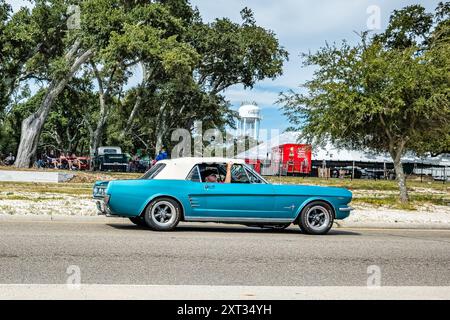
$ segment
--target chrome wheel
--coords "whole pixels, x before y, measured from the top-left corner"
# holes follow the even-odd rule
[[[173,204],[167,201],[159,201],[152,207],[151,214],[151,218],[154,223],[159,226],[164,227],[165,227],[173,223],[176,218],[176,209]]]
[[[305,215],[305,222],[307,223],[308,227],[315,231],[316,232],[321,232],[326,229],[327,229],[330,223],[330,212],[324,207],[320,205],[315,205],[308,209],[308,210]]]

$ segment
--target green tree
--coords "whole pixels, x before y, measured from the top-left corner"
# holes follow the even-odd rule
[[[88,131],[83,117],[87,110],[97,110],[98,98],[92,89],[92,86],[90,82],[73,79],[66,87],[55,102],[53,107],[44,126],[39,145],[39,149],[43,152],[50,148],[62,152],[72,154],[72,153],[83,154],[89,150],[89,146]]]
[[[197,59],[189,59],[181,50],[175,51],[167,56],[180,64],[166,72],[154,59],[143,59],[144,78],[141,87],[131,94],[135,96],[133,108],[129,115],[124,132],[142,137],[142,131],[152,132],[149,145],[153,146],[156,154],[163,145],[170,145],[170,131],[175,128],[183,128],[191,131],[195,121],[202,120],[204,129],[211,127],[222,128],[226,125],[233,125],[235,115],[222,95],[223,91],[231,86],[239,84],[251,88],[257,81],[268,78],[273,79],[282,74],[283,63],[289,55],[280,45],[274,33],[256,25],[252,12],[247,8],[241,11],[242,23],[235,23],[225,18],[207,24],[202,21],[198,13],[190,8],[183,0],[161,1],[168,5],[171,11],[179,18],[183,31],[179,33],[179,40],[195,50]],[[148,125],[137,125],[140,121],[134,122],[135,117],[144,115]],[[151,113],[153,118],[148,118]]]
[[[306,92],[298,93],[290,92],[282,95],[283,109],[290,122],[302,130],[304,135],[319,142],[329,140],[341,147],[364,149],[368,148],[381,152],[388,152],[393,160],[400,191],[400,201],[408,202],[408,196],[401,158],[408,151],[424,152],[424,143],[428,138],[448,135],[450,116],[449,96],[450,90],[448,55],[448,41],[445,49],[431,50],[430,45],[431,24],[429,22],[429,15],[416,5],[396,11],[391,17],[389,25],[385,33],[370,38],[364,33],[360,44],[352,47],[345,42],[341,45],[327,45],[314,54],[304,54],[304,65],[309,66],[317,66],[313,78],[304,85]],[[427,149],[436,147],[428,144]]]
[[[84,43],[77,30],[68,30],[67,21],[69,17],[67,13],[68,5],[74,1],[55,0],[49,1],[35,0],[33,10],[23,8],[8,21],[6,29],[7,47],[12,52],[8,56],[8,62],[11,66],[8,76],[15,89],[23,81],[29,79],[36,79],[44,83],[45,95],[40,104],[21,124],[21,137],[17,153],[15,165],[19,167],[29,167],[35,158],[41,132],[53,104],[65,87],[80,68],[94,53],[93,48],[83,47]]]
[[[24,8],[12,15],[9,6],[0,0],[2,58],[0,87],[5,89],[1,97],[2,104],[11,108],[28,108],[22,121],[20,140],[17,153],[16,167],[28,167],[33,163],[38,147],[51,142],[50,132],[67,126],[63,112],[56,104],[61,94],[66,95],[65,89],[78,81],[89,81],[92,90],[97,95],[98,101],[84,108],[83,127],[89,136],[91,153],[104,141],[126,141],[133,135],[131,147],[144,144],[158,150],[170,141],[170,129],[177,127],[192,128],[194,120],[204,120],[206,126],[219,126],[232,125],[234,114],[222,94],[225,89],[238,83],[250,88],[257,81],[267,78],[274,78],[282,73],[282,65],[288,54],[279,44],[274,34],[256,25],[251,10],[242,10],[243,23],[238,24],[226,19],[218,19],[210,24],[203,23],[198,12],[185,0],[134,1],[112,0],[90,0],[80,1],[58,0],[35,0],[32,9]],[[19,93],[31,82],[40,83],[42,90],[29,103],[19,104],[11,102],[11,96]],[[68,20],[72,18],[67,12],[71,4],[79,5],[81,14],[80,28],[69,28]],[[136,65],[142,66],[143,78],[140,84],[130,88],[128,82]],[[59,146],[66,146],[70,138],[63,134]],[[51,130],[46,124],[48,120],[55,127]]]

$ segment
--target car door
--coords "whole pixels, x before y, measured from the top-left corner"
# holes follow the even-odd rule
[[[239,164],[234,164],[232,171],[232,183],[213,183],[203,182],[206,196],[206,214],[211,217],[234,218],[274,218],[273,207],[275,198],[272,185],[265,183],[251,183],[245,167]]]
[[[199,169],[197,164],[195,165],[190,172],[186,179],[186,183],[188,199],[190,210],[186,210],[185,215],[187,217],[208,217],[207,208],[207,198],[206,196],[207,190],[204,183],[202,183]]]

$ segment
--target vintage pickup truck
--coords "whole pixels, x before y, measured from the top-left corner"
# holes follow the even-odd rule
[[[104,147],[99,147],[96,155],[94,158],[94,169],[102,171],[115,171],[126,172],[128,167],[128,159],[126,155],[122,153],[121,147],[109,146]]]

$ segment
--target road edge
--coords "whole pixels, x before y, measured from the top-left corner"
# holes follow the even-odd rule
[[[50,215],[18,215],[0,214],[0,222],[57,222],[78,223],[82,222],[113,223],[128,223],[127,218],[98,216],[82,216]],[[344,220],[340,221],[335,221],[333,228],[338,229],[344,229],[348,228],[355,229],[361,228],[362,229],[403,229],[446,230],[450,230],[450,223],[416,223],[410,222],[406,223],[402,222],[398,222],[394,223],[390,222],[376,222],[372,221],[362,222],[347,222]]]

